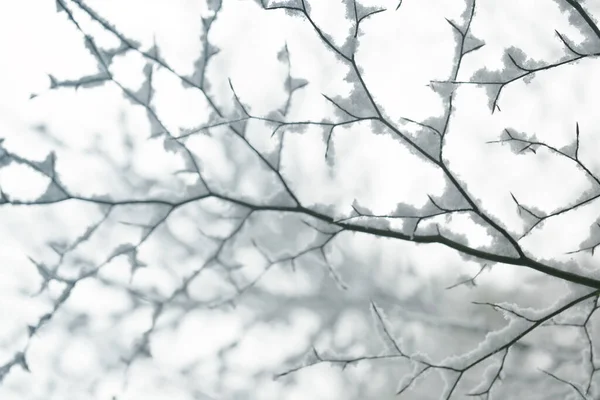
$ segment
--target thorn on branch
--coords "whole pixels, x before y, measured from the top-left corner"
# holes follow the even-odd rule
[[[568,43],[566,39],[563,36],[563,35],[556,30],[555,31],[555,32],[562,42],[567,48],[570,51],[574,54],[579,57],[585,57],[586,55],[575,50],[570,43]]]
[[[313,345],[312,348],[313,353],[317,360],[322,361],[322,359],[320,355],[317,351],[315,347]]]
[[[355,20],[356,22],[355,27],[354,38],[357,38],[358,34],[359,28],[360,23],[368,18],[373,15],[377,14],[381,12],[386,11],[386,9],[382,9],[374,10],[360,17],[358,17],[358,13],[356,5],[356,0],[354,0],[354,6]]]
[[[45,282],[47,282],[53,279],[54,279],[54,273],[49,270],[43,263],[36,262],[32,257],[28,257],[31,262],[35,265],[37,270],[39,274]]]
[[[406,356],[395,339],[393,337],[390,332],[388,327],[385,322],[380,310],[378,308],[375,303],[371,299],[370,304],[374,314],[381,326],[381,328],[385,336],[392,344],[395,350],[398,354],[402,356]]]
[[[466,50],[461,54],[464,56],[470,53],[480,49],[485,46],[485,43],[480,43],[482,44],[477,45],[472,48],[468,50]]]
[[[452,211],[448,209],[446,209],[437,204],[437,202],[433,199],[431,195],[427,194],[427,196],[432,204],[439,210],[448,213]]]
[[[535,71],[524,67],[518,63],[515,59],[512,54],[508,53],[507,54],[508,57],[515,67],[524,72],[533,72]]]
[[[425,365],[418,373],[414,374],[411,375],[406,382],[402,384],[396,393],[396,395],[400,395],[402,394],[411,387],[416,380],[431,369],[433,367],[430,365]]]
[[[538,320],[529,318],[515,311],[508,308],[502,306],[498,304],[486,302],[479,302],[475,301],[471,304],[488,306],[490,307],[496,311],[500,310],[513,315],[517,317],[525,320],[529,322],[535,323],[539,321]]]
[[[334,100],[323,93],[321,93],[323,97],[324,97],[330,102],[337,108],[346,114],[355,119],[360,119],[359,117],[351,113],[342,107],[334,101]]]
[[[463,285],[472,287],[476,287],[477,285],[476,279],[487,269],[488,269],[488,264],[483,264],[478,272],[473,276],[464,280],[456,282],[456,283],[452,285],[445,288],[447,290],[449,290],[457,287]]]
[[[517,204],[518,214],[521,215],[521,210],[525,211],[525,212],[539,221],[544,217],[540,216],[535,213],[529,209],[520,204],[512,192],[510,192],[510,194],[514,202]]]
[[[591,255],[594,256],[595,251],[598,246],[600,246],[600,242],[598,242],[592,245],[587,245],[587,246],[584,244],[589,243],[588,239],[581,244],[586,247],[581,247],[580,249],[568,252],[565,254],[575,254],[580,252],[591,251]],[[600,227],[600,222],[596,222],[595,224],[599,229]],[[593,229],[593,224],[591,229]],[[594,236],[592,233],[592,237]]]
[[[329,153],[331,146],[331,140],[333,135],[333,131],[335,127],[335,125],[331,125],[329,128],[329,130],[326,135],[326,148],[324,156],[327,161],[328,159]]]
[[[576,122],[576,145],[575,152],[574,156],[576,160],[579,160],[578,151],[579,153],[580,139],[580,133],[579,124],[580,123]]]
[[[320,247],[320,252],[324,262],[328,270],[334,281],[338,286],[341,290],[347,290],[348,286],[343,282],[341,278],[333,268],[330,263],[326,255],[325,251],[323,247]]]
[[[465,36],[465,34],[454,22],[447,18],[445,18],[446,20],[460,36],[463,37]]]
[[[230,78],[228,78],[229,86],[233,94],[237,104],[239,105],[244,113],[247,117],[252,117],[246,109],[244,105],[240,100],[233,86],[232,82]]]

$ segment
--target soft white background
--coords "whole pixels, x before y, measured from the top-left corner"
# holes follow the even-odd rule
[[[104,372],[103,361],[120,357],[121,349],[99,345],[94,339],[113,334],[106,315],[129,308],[129,298],[92,280],[77,288],[67,306],[93,315],[91,335],[79,337],[49,326],[32,341],[28,360],[33,374],[14,369],[0,388],[2,399],[108,399],[119,393],[119,399],[191,399],[190,385],[217,399],[346,399],[357,395],[338,371],[322,365],[302,371],[292,387],[247,372],[259,368],[280,372],[281,355],[309,348],[311,334],[324,322],[308,309],[296,309],[286,325],[264,322],[244,330],[255,315],[251,307],[189,314],[178,331],[155,339],[152,347],[155,364],[142,362],[129,371],[129,385],[123,388],[122,371],[101,376],[96,390],[87,393],[88,378]],[[133,179],[151,179],[162,182],[156,193],[181,190],[182,186],[173,175],[184,163],[150,136],[144,110],[131,106],[113,84],[91,89],[49,91],[48,73],[64,80],[95,72],[96,62],[84,47],[80,34],[51,1],[17,1],[4,5],[0,18],[0,134],[8,150],[41,161],[51,149],[57,152],[60,177],[73,191],[90,195],[107,193],[128,195],[128,175],[123,168],[128,165]],[[469,86],[458,91],[445,154],[450,166],[491,214],[517,232],[523,225],[509,193],[524,203],[547,211],[571,202],[592,186],[573,165],[543,153],[514,157],[506,147],[484,143],[498,138],[504,126],[536,135],[560,147],[574,140],[576,120],[581,128],[581,157],[598,172],[597,108],[598,60],[593,59],[537,74],[529,84],[518,81],[504,88],[499,102],[502,112],[491,114],[485,89]],[[292,76],[308,80],[309,85],[294,94],[290,119],[319,119],[332,114],[332,107],[320,94],[343,95],[351,88],[343,78],[348,70],[322,44],[308,22],[277,11],[265,12],[251,0],[227,0],[209,39],[223,50],[209,66],[208,78],[219,99],[228,99],[227,76],[255,115],[265,115],[286,100],[282,84],[288,71],[276,56],[286,42],[290,52]],[[393,211],[399,201],[423,206],[427,194],[441,195],[445,187],[440,173],[389,136],[369,134],[369,124],[356,124],[335,129],[335,168],[329,167],[323,156],[325,148],[318,130],[287,136],[284,170],[305,204],[333,204],[338,215],[347,215],[355,198],[376,213]],[[405,1],[397,12],[395,2],[369,2],[389,9],[365,21],[356,57],[370,90],[386,115],[401,128],[411,129],[401,117],[420,121],[442,113],[443,102],[426,84],[431,80],[448,78],[454,52],[453,30],[444,18],[460,21],[462,1]],[[72,202],[50,207],[0,207],[0,364],[25,345],[27,326],[48,310],[48,296],[31,297],[39,285],[39,276],[27,256],[40,260],[54,256],[44,243],[58,233],[74,237],[101,215],[92,207]],[[515,45],[536,61],[556,62],[567,54],[554,32],[555,28],[574,42],[583,42],[586,33],[572,26],[553,0],[505,1],[480,0],[471,32],[487,45],[464,59],[458,80],[466,80],[479,68],[500,69],[503,50]],[[199,17],[208,13],[203,1],[105,0],[87,2],[126,34],[147,45],[155,40],[164,58],[180,74],[191,74],[201,45]],[[408,297],[428,284],[439,289],[454,282],[462,270],[477,271],[477,264],[464,262],[455,253],[437,246],[415,246],[360,236],[345,236],[337,243],[347,257],[372,270],[373,280],[399,297]],[[206,121],[206,104],[202,96],[165,72],[155,77],[157,111],[169,129],[191,128]],[[557,218],[523,244],[539,258],[562,257],[586,238],[599,210],[594,204],[567,218]],[[165,242],[141,247],[140,258],[157,266],[139,272],[132,284],[168,294],[177,282],[162,267],[181,261]],[[230,168],[231,159],[225,148],[199,135],[187,143],[204,159],[212,177],[226,183],[240,178],[239,187],[249,195],[261,195],[250,174],[241,178]],[[12,196],[33,199],[44,191],[45,182],[27,168],[11,167],[0,170],[0,187]],[[535,273],[510,266],[498,266],[480,281],[504,294],[518,289],[526,299],[537,287],[526,282]],[[313,18],[341,45],[349,30],[341,1],[312,1]],[[265,276],[265,286],[287,293],[312,291],[311,277],[274,270]],[[141,57],[129,56],[114,62],[115,77],[128,87],[140,87],[144,62]],[[110,248],[135,234],[124,227],[86,247],[87,258],[102,260]],[[216,352],[241,336],[243,340],[228,361],[234,372],[219,376]],[[140,333],[147,328],[150,309],[138,308],[123,324],[124,333]],[[349,282],[363,312],[368,306],[369,291],[361,286],[361,277],[341,268],[339,274]],[[194,222],[175,212],[168,225],[180,237],[193,243]],[[367,332],[366,322],[350,313],[336,340],[343,342],[344,331]],[[182,378],[175,367],[199,358],[206,362],[195,377]],[[115,39],[82,17],[85,26],[105,48],[119,44]],[[106,266],[106,274],[128,282],[125,263]],[[199,290],[205,294],[218,289],[219,279],[208,272]],[[376,387],[377,373],[360,366],[352,373]],[[489,244],[484,232],[467,230],[471,244]],[[249,252],[242,260],[249,269],[261,260]],[[412,275],[399,277],[395,269],[409,264]],[[46,397],[48,381],[58,382],[53,397]],[[34,127],[42,123],[55,140],[43,135]],[[130,151],[124,144],[124,132],[133,143]],[[162,376],[166,381],[148,381],[150,376]],[[555,299],[548,295],[538,301],[552,303]],[[145,219],[146,212],[137,210],[137,218]],[[62,374],[52,373],[59,362]],[[50,297],[60,289],[50,287]],[[61,325],[60,314],[52,324]]]

